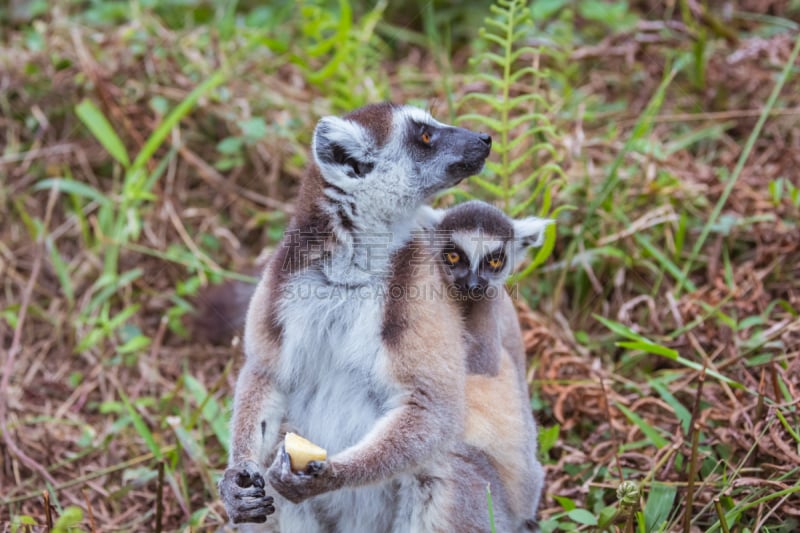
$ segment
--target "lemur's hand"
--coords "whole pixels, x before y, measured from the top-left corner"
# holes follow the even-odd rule
[[[336,489],[339,485],[335,477],[329,461],[310,461],[303,472],[295,472],[291,470],[290,458],[282,444],[267,474],[270,482],[277,492],[293,503],[299,503],[313,496]]]
[[[261,524],[267,520],[267,516],[275,512],[273,497],[265,495],[265,479],[259,471],[259,467],[254,461],[244,461],[227,469],[218,485],[221,498],[224,504],[230,520],[234,523],[252,522]]]

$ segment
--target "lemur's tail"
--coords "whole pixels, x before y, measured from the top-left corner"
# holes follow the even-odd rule
[[[236,334],[241,336],[244,327],[247,310],[250,301],[256,289],[256,285],[242,281],[233,280],[201,290],[195,300],[196,313],[193,318],[191,326],[191,334],[195,339],[217,345],[229,345]]]

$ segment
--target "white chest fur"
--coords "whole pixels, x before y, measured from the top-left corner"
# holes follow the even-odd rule
[[[350,288],[332,284],[318,272],[310,271],[296,276],[287,284],[281,296],[280,317],[283,325],[282,348],[277,383],[287,399],[286,421],[292,429],[327,449],[330,457],[355,444],[373,428],[377,420],[398,402],[398,391],[386,380],[388,361],[381,340],[383,301],[380,294],[384,287],[382,280]],[[283,502],[280,529],[287,533],[323,531],[323,524],[336,524],[338,531],[390,531],[397,514],[397,489],[391,480],[384,484],[339,490],[312,498],[296,506]]]
[[[287,422],[305,437],[326,448],[331,455],[356,443],[393,404],[392,397],[397,393],[386,378],[388,361],[381,343],[381,329],[383,313],[382,282],[378,280],[369,284],[352,287],[331,284],[318,272],[310,271],[297,276],[287,284],[281,296],[280,314],[283,330],[281,361],[278,376],[278,385],[287,398]]]

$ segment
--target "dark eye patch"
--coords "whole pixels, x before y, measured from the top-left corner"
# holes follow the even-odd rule
[[[485,268],[486,268],[493,272],[496,272],[500,270],[505,266],[507,258],[505,252],[501,249],[484,256],[483,263]],[[497,265],[497,261],[499,261],[499,266]],[[495,266],[491,265],[495,264]]]
[[[419,150],[426,151],[432,149],[435,143],[437,128],[427,124],[414,121],[410,121],[409,126],[408,135],[413,146]]]

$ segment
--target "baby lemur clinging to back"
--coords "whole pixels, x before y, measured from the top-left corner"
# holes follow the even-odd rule
[[[360,109],[342,118],[326,117],[316,127],[312,146],[313,162],[303,182],[295,216],[253,296],[246,319],[244,345],[246,360],[236,384],[229,466],[220,482],[220,493],[233,522],[264,522],[273,505],[266,493],[265,478],[282,497],[274,504],[280,508],[279,524],[281,532],[480,531],[486,524],[485,488],[487,475],[483,455],[463,443],[466,369],[460,310],[442,289],[445,280],[430,268],[432,250],[411,238],[416,212],[426,198],[481,170],[490,149],[490,136],[441,124],[421,110],[381,103]],[[278,446],[282,428],[289,428],[328,450],[328,461],[312,463],[307,472],[291,472],[287,456]]]
[[[517,220],[511,219],[500,210],[484,202],[470,201],[445,210],[422,209],[419,216],[420,224],[433,229],[435,242],[451,297],[458,301],[464,319],[468,369],[465,443],[488,454],[502,482],[503,495],[494,501],[502,513],[504,505],[510,515],[510,530],[536,530],[536,514],[544,481],[543,470],[537,458],[537,429],[531,413],[527,383],[525,353],[516,311],[505,287],[506,280],[530,247],[540,246],[543,240],[545,228],[554,221],[533,217]]]

